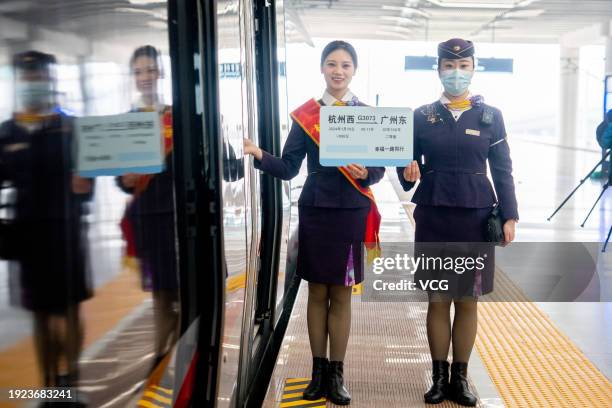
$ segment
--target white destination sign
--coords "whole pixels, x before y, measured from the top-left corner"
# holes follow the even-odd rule
[[[158,112],[134,112],[118,115],[84,117],[76,119],[76,132],[78,143],[77,163],[79,175],[85,177],[108,176],[115,176],[130,173],[152,174],[161,172],[163,168],[162,138],[160,131],[160,120]]]
[[[320,112],[320,165],[325,166],[342,166],[354,163],[366,166],[404,166],[410,163],[413,157],[413,111],[408,108],[396,108],[333,106],[322,106]]]

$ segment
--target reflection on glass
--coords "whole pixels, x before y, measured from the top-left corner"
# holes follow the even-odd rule
[[[79,400],[91,407],[129,407],[156,403],[154,396],[173,399],[173,346],[176,342],[179,310],[172,175],[172,132],[170,64],[165,2],[107,2],[102,6],[87,2],[26,1],[1,2],[0,13],[0,325],[0,367],[11,367],[0,371],[0,389],[35,388],[47,385],[71,385],[79,389]],[[82,123],[116,123],[117,115],[143,115],[143,111],[160,122],[159,140],[159,162],[164,171],[156,174],[128,174],[117,170],[84,177],[83,156],[91,152],[84,142]],[[138,263],[121,263],[127,248],[120,224],[131,227],[130,253]],[[142,145],[132,143],[134,156],[147,153]],[[100,140],[100,164],[102,169],[105,145]],[[120,132],[115,136],[129,139]]]
[[[34,345],[42,384],[46,386],[76,386],[79,376],[79,359],[82,349],[84,332],[80,314],[80,303],[92,296],[91,282],[87,265],[86,227],[80,220],[85,213],[84,203],[92,198],[93,181],[76,176],[72,159],[74,144],[72,118],[58,105],[56,95],[57,83],[55,74],[56,58],[52,55],[37,51],[29,51],[14,55],[13,61],[15,84],[15,109],[13,117],[0,125],[0,180],[5,198],[11,196],[4,209],[5,219],[1,229],[2,257],[14,261],[10,266],[11,278],[18,273],[11,300],[32,312]]]
[[[297,251],[297,231],[295,227],[298,221],[296,217],[292,224],[291,211],[291,185],[295,183],[288,181],[282,181],[282,220],[280,252],[280,260],[278,271],[278,277],[276,299],[276,319],[280,318],[281,313],[287,291],[293,281],[295,273],[295,266],[292,262]],[[277,1],[275,5],[276,7],[276,27],[277,39],[278,77],[279,107],[280,134],[281,138],[280,145],[284,146],[286,140],[288,135],[288,122],[289,116],[288,111],[287,88],[286,53],[286,46],[284,5],[284,1]],[[294,227],[291,231],[290,226]]]
[[[225,264],[227,272],[222,357],[219,389],[217,403],[219,407],[232,406],[236,400],[236,385],[239,373],[241,337],[243,328],[245,289],[247,283],[246,272],[247,241],[246,220],[248,208],[245,195],[244,168],[241,151],[236,154],[235,149],[241,148],[245,125],[241,103],[243,99],[243,63],[240,29],[240,22],[238,13],[240,2],[236,0],[219,1],[218,6],[219,45],[218,56],[220,66],[219,73],[219,104],[221,116],[221,133],[220,138],[223,148],[223,171],[222,194],[223,207]]]
[[[143,289],[152,291],[154,315],[155,339],[155,358],[152,370],[162,361],[176,341],[178,326],[178,279],[176,247],[175,243],[172,150],[172,108],[161,104],[158,90],[161,68],[159,53],[154,47],[147,45],[136,49],[131,57],[130,66],[140,98],[136,103],[133,110],[142,112],[155,111],[160,114],[164,157],[164,170],[157,174],[144,174],[130,173],[120,176],[117,180],[119,187],[132,196],[121,223],[122,230],[127,244],[127,255],[135,259],[141,276]]]

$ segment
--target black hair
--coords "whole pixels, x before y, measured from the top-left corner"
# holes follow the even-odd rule
[[[55,65],[57,62],[55,56],[38,51],[31,50],[31,51],[22,52],[14,55],[12,61],[14,69],[29,71],[48,71],[51,65]]]
[[[138,47],[133,53],[130,59],[130,69],[136,60],[140,57],[148,57],[154,60],[158,68],[160,64],[159,61],[159,53],[156,48],[150,45],[143,45],[145,46]]]
[[[339,40],[335,40],[326,45],[322,52],[321,57],[321,67],[324,63],[329,54],[339,49],[346,51],[350,55],[354,65],[355,69],[358,67],[358,61],[357,54],[354,47],[350,43],[343,41]]]

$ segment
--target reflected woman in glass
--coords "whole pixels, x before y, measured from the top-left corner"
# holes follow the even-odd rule
[[[15,194],[12,206],[11,235],[2,239],[11,241],[12,246],[3,248],[3,256],[16,261],[20,271],[21,292],[19,298],[22,305],[33,313],[33,337],[43,385],[48,387],[77,386],[79,374],[78,361],[82,348],[84,332],[79,311],[79,304],[92,296],[90,277],[87,269],[86,234],[81,219],[85,212],[84,205],[92,196],[93,181],[76,176],[73,160],[73,120],[60,110],[56,101],[55,57],[38,51],[29,51],[14,56],[16,106],[13,118],[0,125],[0,182],[3,186],[10,185]]]
[[[448,290],[428,290],[427,334],[433,365],[433,385],[424,397],[426,403],[442,403],[446,398],[466,406],[476,406],[477,398],[468,388],[467,369],[477,330],[477,297],[493,291],[494,265],[494,245],[487,242],[487,220],[495,204],[500,205],[505,245],[513,241],[518,214],[509,146],[501,111],[484,103],[483,98],[470,93],[469,88],[475,69],[473,43],[462,39],[451,39],[438,45],[438,75],[445,90],[438,101],[418,108],[414,114],[414,161],[404,168],[398,168],[397,172],[404,190],[408,191],[420,180],[412,201],[417,204],[414,212],[416,252],[442,258],[446,255],[476,258],[484,254],[483,266],[446,271],[416,270],[415,279],[419,286],[429,281],[443,280],[448,282]],[[448,353],[452,342],[453,359],[449,375]],[[487,163],[490,167],[494,190],[487,176]],[[454,304],[454,317],[451,324],[450,307]]]
[[[130,69],[140,96],[133,111],[137,112],[154,111],[159,113],[160,119],[162,144],[164,152],[164,170],[157,174],[126,174],[118,178],[118,184],[121,189],[132,196],[121,225],[129,248],[127,253],[137,257],[142,277],[143,289],[152,291],[155,325],[155,359],[153,367],[157,366],[171,349],[177,339],[179,310],[177,255],[175,247],[173,168],[172,151],[173,145],[172,122],[172,107],[161,104],[158,86],[161,75],[161,61],[159,53],[153,46],[148,45],[137,48],[130,59]]]
[[[303,396],[306,400],[315,400],[325,396],[334,404],[343,405],[350,404],[351,397],[344,385],[343,374],[343,363],[348,342],[351,322],[351,287],[363,281],[362,262],[362,242],[371,243],[376,241],[380,219],[370,187],[384,176],[384,168],[352,164],[345,167],[322,167],[319,162],[319,110],[321,105],[363,105],[348,88],[357,68],[358,62],[356,52],[352,45],[343,41],[333,41],[326,46],[321,55],[320,68],[326,84],[326,88],[320,101],[310,100],[292,113],[293,123],[281,157],[277,158],[264,151],[246,139],[244,143],[244,152],[255,156],[255,167],[278,178],[289,180],[296,176],[306,155],[308,175],[299,199],[298,258],[297,275],[308,282],[308,300],[307,317],[309,338],[313,359],[312,379]],[[328,362],[327,353],[328,337],[330,348]]]

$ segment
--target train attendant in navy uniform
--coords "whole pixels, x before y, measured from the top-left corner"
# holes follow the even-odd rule
[[[474,71],[474,45],[470,41],[452,39],[438,45],[438,74],[445,91],[437,102],[416,109],[414,119],[414,161],[406,167],[396,169],[404,190],[408,191],[421,179],[412,201],[417,204],[414,214],[416,224],[415,239],[417,246],[421,243],[474,243],[486,241],[486,221],[494,204],[499,203],[501,210],[505,244],[513,242],[518,214],[509,148],[501,111],[485,104],[481,96],[471,96],[469,88]],[[474,406],[478,399],[469,391],[467,383],[467,365],[474,342],[477,328],[477,298],[493,290],[494,254],[492,245],[484,244],[490,254],[482,271],[474,269],[449,282],[454,283],[453,290],[445,293],[430,291],[427,319],[428,340],[433,363],[433,385],[424,397],[426,403],[439,403],[446,399],[453,400],[462,405]],[[447,358],[451,341],[453,346],[453,360],[449,382],[449,366]],[[491,170],[495,191],[487,178],[487,160]],[[420,269],[415,276],[415,280],[424,282],[427,278]],[[450,303],[454,303],[455,313],[451,330]],[[450,278],[460,276],[452,270]]]
[[[244,152],[255,156],[255,167],[267,173],[285,180],[291,179],[298,174],[303,158],[307,156],[308,176],[299,199],[299,245],[297,274],[309,283],[307,319],[310,344],[313,357],[313,368],[312,379],[304,394],[306,400],[316,400],[326,395],[329,400],[338,405],[350,404],[350,396],[343,384],[343,363],[349,336],[351,320],[351,287],[363,280],[361,242],[372,242],[377,236],[380,218],[369,186],[379,181],[384,175],[384,167],[365,167],[355,164],[340,168],[321,166],[319,162],[318,134],[320,105],[363,105],[348,88],[358,64],[356,52],[350,44],[342,41],[333,41],[326,46],[322,53],[320,67],[326,83],[326,89],[320,101],[310,100],[292,113],[293,124],[280,159],[273,156],[246,140]],[[327,358],[327,347],[328,335],[330,346],[329,362]]]

